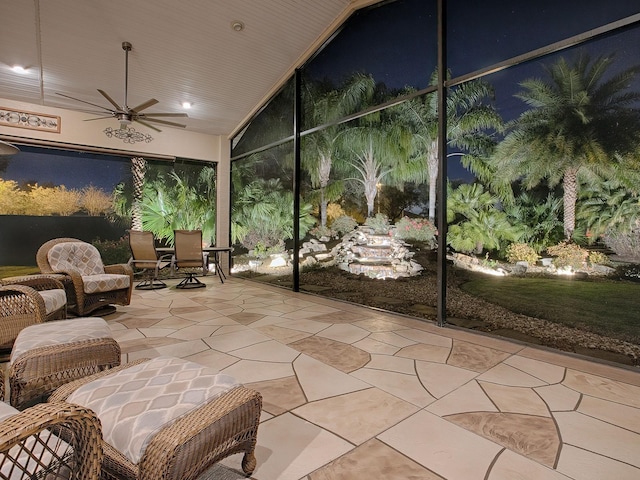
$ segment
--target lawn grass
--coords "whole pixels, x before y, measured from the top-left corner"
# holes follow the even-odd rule
[[[608,280],[594,281],[560,278],[490,277],[476,277],[461,286],[464,291],[506,308],[514,312],[559,323],[635,343],[640,343],[640,321],[638,315],[640,311],[640,284],[628,282]]]
[[[28,275],[32,274],[39,273],[39,268],[36,266],[0,266],[0,278],[4,278],[8,277]]]

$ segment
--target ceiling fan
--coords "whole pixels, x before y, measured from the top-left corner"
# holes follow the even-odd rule
[[[86,120],[87,121],[98,120],[108,118],[116,118],[120,123],[120,128],[124,129],[134,121],[159,132],[162,131],[150,123],[155,123],[184,128],[186,125],[157,118],[158,117],[189,117],[184,113],[142,113],[142,111],[158,103],[158,100],[153,98],[135,107],[131,108],[127,104],[128,94],[128,55],[132,48],[131,42],[123,42],[122,47],[125,52],[125,79],[124,102],[122,106],[117,104],[105,91],[97,88],[98,92],[115,108],[109,108],[89,102],[60,93],[56,94],[61,96],[97,107],[109,113],[108,115]],[[102,111],[88,111],[88,113],[99,114],[106,114]]]

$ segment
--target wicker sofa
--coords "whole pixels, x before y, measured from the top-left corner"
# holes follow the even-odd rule
[[[129,305],[133,283],[133,269],[127,264],[104,265],[98,251],[93,245],[74,238],[57,238],[44,243],[38,250],[36,257],[37,264],[42,274],[64,274],[70,281],[63,282],[66,287],[68,309],[77,316],[84,316],[100,308],[110,304]]]

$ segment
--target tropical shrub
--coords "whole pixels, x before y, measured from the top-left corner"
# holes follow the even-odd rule
[[[372,217],[368,217],[365,221],[364,224],[369,227],[373,228],[374,232],[378,234],[386,234],[389,232],[390,226],[389,218],[384,213],[379,213]]]
[[[44,187],[37,185],[32,186],[28,193],[29,205],[25,214],[30,215],[55,215],[68,216],[77,212],[80,207],[81,193],[76,190],[67,190],[64,185],[53,187]]]
[[[267,248],[277,245],[278,241],[292,239],[294,234],[293,229],[294,222],[293,211],[293,193],[289,190],[283,188],[279,179],[264,180],[259,179],[245,186],[241,191],[237,192],[233,204],[231,229],[232,243],[238,242],[249,250],[254,249],[255,245],[262,244]],[[311,214],[313,205],[306,203],[300,205],[299,228],[299,234],[302,239],[314,224],[315,220]]]
[[[94,216],[105,215],[111,213],[113,209],[112,196],[100,189],[91,185],[81,190],[80,204],[80,208],[85,211],[90,215]]]
[[[335,203],[329,203],[327,206],[327,219],[329,223],[334,222],[338,218],[345,215],[343,208],[339,204]]]
[[[536,252],[534,248],[525,243],[512,243],[507,247],[506,252],[506,258],[508,262],[512,263],[516,263],[521,261],[526,262],[532,265],[535,264],[540,257]]]
[[[503,244],[516,242],[521,239],[523,230],[521,226],[512,224],[504,211],[498,208],[499,201],[491,192],[485,191],[483,185],[477,183],[473,184],[462,184],[454,190],[449,186],[449,199],[447,207],[447,219],[449,223],[447,242],[453,249],[459,252],[481,254],[485,250],[501,250]]]
[[[103,240],[99,238],[94,239],[91,243],[95,246],[100,253],[102,261],[104,265],[109,265],[127,263],[131,255],[128,239],[124,237],[117,240]]]
[[[15,215],[22,214],[26,203],[26,192],[20,190],[17,182],[10,180],[6,180],[0,179],[0,215]]]
[[[335,231],[328,227],[327,226],[317,225],[316,227],[312,228],[309,232],[310,235],[316,238],[328,237],[330,238],[334,236],[335,236]]]
[[[553,260],[553,264],[558,268],[563,268],[570,267],[575,270],[583,267],[587,261],[588,255],[588,251],[576,244],[565,241],[547,248],[547,253],[555,257]]]
[[[589,264],[594,265],[610,265],[611,261],[607,255],[601,252],[595,251],[590,251],[588,255],[588,260]]]
[[[210,175],[214,169],[203,169],[198,177],[193,183],[180,177],[177,173],[171,171],[168,176],[160,175],[154,180],[145,182],[143,192],[141,207],[143,228],[154,233],[156,238],[163,241],[169,245],[173,245],[174,230],[181,229],[200,229],[203,233],[203,241],[215,243],[215,235],[216,206],[215,199],[215,176]]]
[[[629,231],[615,230],[610,230],[606,232],[602,239],[606,246],[616,253],[618,256],[635,261],[640,263],[640,226],[637,226]]]
[[[433,224],[428,219],[420,218],[411,218],[404,215],[395,225],[395,236],[404,240],[424,242],[428,244],[432,247],[436,245],[436,240],[437,230]]]
[[[336,218],[331,225],[332,230],[336,232],[338,235],[342,236],[354,230],[358,225],[357,221],[352,217],[348,215],[343,215]]]

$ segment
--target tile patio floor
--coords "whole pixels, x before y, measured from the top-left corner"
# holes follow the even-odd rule
[[[264,406],[256,453],[258,464],[252,478],[259,480],[427,480],[640,479],[640,373],[464,331],[438,328],[434,324],[234,278],[222,285],[215,277],[206,277],[207,289],[134,291],[131,304],[105,317],[122,348],[123,361],[169,354],[222,370],[263,394]],[[240,454],[224,460],[223,464],[240,469]]]

